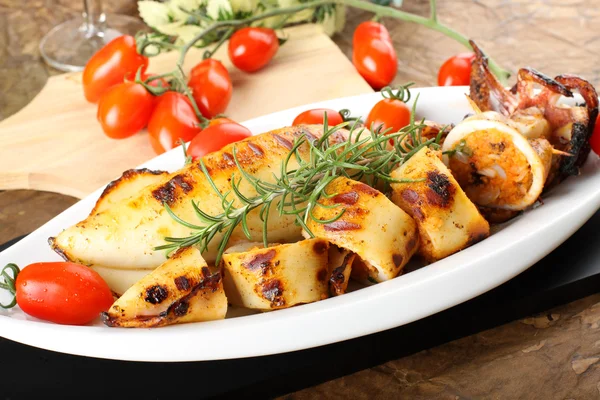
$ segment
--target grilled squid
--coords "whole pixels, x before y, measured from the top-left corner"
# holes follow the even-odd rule
[[[401,166],[392,172],[392,178],[409,182],[392,183],[392,201],[414,218],[418,226],[420,239],[419,254],[429,262],[439,260],[482,240],[489,235],[489,224],[480,214],[475,206],[467,197],[448,169],[439,158],[439,153],[425,147],[420,150]]]
[[[314,302],[328,297],[328,257],[329,243],[322,239],[309,239],[290,244],[272,245],[266,248],[256,244],[240,245],[231,248],[223,255],[222,266],[224,273],[225,292],[230,304],[265,311],[290,307],[298,304]]]
[[[523,68],[519,71],[517,83],[512,92],[504,88],[489,70],[486,57],[475,44],[471,43],[477,55],[472,67],[470,95],[476,114],[459,123],[448,135],[443,145],[445,155],[444,160],[469,198],[481,208],[485,215],[497,222],[508,219],[536,202],[544,190],[556,184],[568,176],[578,174],[590,150],[589,140],[598,110],[598,99],[594,88],[586,81],[576,76],[562,75],[552,79],[531,68]],[[559,103],[561,97],[573,97],[573,89],[578,90],[586,102],[586,106],[571,106]],[[543,87],[539,93],[534,92],[535,84]]]
[[[193,247],[187,247],[176,252],[172,257],[132,286],[114,303],[108,311],[102,314],[103,323],[112,327],[155,327],[178,323],[208,321],[225,318],[227,310],[227,300],[223,289],[222,276],[219,271],[211,271],[202,257],[199,250]]]
[[[550,169],[552,157],[552,147],[546,139],[535,139],[530,141],[514,128],[498,118],[489,118],[477,115],[467,118],[451,130],[443,144],[444,160],[449,167],[460,186],[471,200],[479,206],[517,211],[522,210],[533,204],[541,194]]]
[[[357,255],[352,266],[352,277],[363,283],[382,282],[396,277],[418,248],[419,238],[415,221],[405,212],[394,204],[382,193],[366,184],[345,178],[339,177],[329,184],[325,190],[328,196],[322,196],[317,206],[313,210],[313,218],[308,221],[307,226],[315,237],[325,239],[341,248],[351,251]]]
[[[510,91],[504,88],[491,72],[485,54],[471,41],[472,46],[476,54],[471,73],[470,96],[481,112],[494,111],[507,119],[507,123],[529,139],[544,138],[558,151],[553,153],[551,169],[548,175],[547,188],[553,186],[569,176],[578,174],[590,151],[589,139],[593,131],[598,111],[598,96],[593,86],[581,77],[565,74],[557,76],[553,79],[531,68],[523,68],[519,70],[515,87]],[[561,97],[573,97],[573,90],[578,91],[586,104],[573,106],[560,103]],[[539,92],[533,91],[536,85],[542,87]]]

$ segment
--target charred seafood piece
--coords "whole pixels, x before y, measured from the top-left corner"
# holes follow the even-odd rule
[[[401,166],[392,172],[392,178],[399,180],[406,180],[414,182],[392,183],[392,201],[414,218],[419,229],[420,243],[419,252],[427,261],[432,262],[448,256],[485,238],[489,235],[489,224],[480,214],[475,206],[465,194],[451,173],[439,158],[439,153],[428,148],[423,148]]]
[[[254,246],[239,252],[235,249],[228,250],[223,256],[222,265],[224,272],[224,279],[225,291],[230,304],[258,310],[266,311],[290,307],[299,304],[315,302],[328,297],[328,281],[329,277],[328,262],[329,243],[322,239],[309,239],[294,243],[277,245],[265,248]]]
[[[211,271],[202,257],[199,250],[193,247],[187,247],[176,252],[171,258],[137,282],[120,297],[102,317],[104,324],[113,327],[154,327],[187,322],[197,322],[224,319],[227,311],[227,300],[224,293],[221,273],[217,271]]]
[[[468,197],[477,205],[486,207],[517,211],[533,205],[540,195],[549,172],[552,158],[552,147],[546,139],[529,140],[508,124],[497,119],[487,119],[477,115],[460,122],[449,134],[443,145],[444,161]]]
[[[546,187],[551,187],[571,175],[577,175],[580,168],[586,160],[590,150],[589,140],[592,133],[598,112],[598,97],[595,89],[590,83],[581,77],[565,74],[557,76],[553,79],[531,68],[523,68],[519,70],[516,84],[512,91],[505,89],[488,68],[488,62],[484,53],[471,41],[472,46],[476,54],[471,75],[470,96],[481,111],[495,111],[510,119],[510,125],[529,138],[545,138],[558,152],[554,153]],[[560,102],[561,97],[573,97],[573,91],[578,91],[586,104],[580,105],[568,105]],[[540,92],[533,91],[536,85],[541,87]]]
[[[341,177],[331,182],[326,189],[327,196],[320,199],[317,206],[313,210],[313,218],[309,219],[307,226],[315,237],[325,239],[339,247],[356,253],[357,257],[352,267],[352,277],[363,283],[374,283],[388,280],[397,276],[418,248],[418,234],[416,224],[410,216],[394,204],[381,192],[363,183]]]

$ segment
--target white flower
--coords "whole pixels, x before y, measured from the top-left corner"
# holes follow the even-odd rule
[[[171,0],[168,2],[169,12],[170,16],[172,17],[174,21],[186,20],[188,18],[188,14],[182,10],[191,11],[196,10],[203,4],[203,0]]]
[[[235,13],[240,12],[254,12],[256,9],[258,5],[259,1],[257,0],[230,0],[231,8]]]
[[[207,5],[207,15],[215,20],[221,19],[219,15],[225,15],[232,16],[232,10],[231,5],[228,0],[207,0],[206,7]],[[226,19],[231,19],[230,17]]]
[[[260,25],[271,28],[275,28],[280,27],[282,23],[291,23],[298,22],[307,21],[311,19],[314,12],[314,9],[305,9],[294,14],[290,16],[288,15],[283,15],[271,17],[258,21],[255,25]],[[278,7],[269,7],[272,8],[286,8],[296,6],[302,3],[297,0],[277,0]],[[269,12],[269,9],[265,10]]]
[[[157,29],[161,26],[169,23],[169,8],[167,4],[162,3],[154,1],[138,1],[138,9],[141,17],[147,25],[156,29]]]
[[[203,30],[203,28],[199,26],[195,25],[184,25],[177,29],[177,35],[178,37],[176,41],[176,45],[183,45],[191,40]]]

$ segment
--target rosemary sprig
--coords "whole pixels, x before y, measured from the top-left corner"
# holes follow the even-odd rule
[[[197,161],[211,186],[221,199],[222,212],[216,215],[209,215],[201,209],[198,203],[192,200],[192,205],[199,222],[193,223],[183,220],[165,203],[165,209],[174,220],[192,231],[189,237],[165,237],[166,244],[155,248],[170,252],[186,246],[198,246],[201,252],[205,252],[212,240],[221,235],[216,260],[217,265],[235,228],[240,227],[245,236],[251,240],[247,219],[250,212],[257,209],[262,223],[263,244],[268,247],[268,222],[270,213],[277,212],[280,216],[293,215],[297,224],[312,236],[307,224],[310,218],[319,223],[330,223],[340,218],[344,210],[328,221],[318,220],[314,215],[315,207],[326,207],[318,203],[319,198],[334,196],[325,192],[325,188],[336,178],[343,177],[362,181],[385,192],[389,190],[389,184],[396,182],[415,182],[411,180],[394,180],[390,172],[425,146],[439,147],[437,139],[422,140],[421,131],[425,125],[412,119],[409,125],[397,132],[369,130],[356,121],[343,123],[329,128],[325,114],[323,134],[319,139],[311,140],[305,135],[296,138],[291,149],[282,162],[279,173],[274,175],[271,181],[261,180],[248,173],[239,162],[235,145],[231,151],[238,170],[232,176],[230,190],[224,193],[220,191],[208,172],[202,160]],[[334,134],[345,128],[349,128],[348,141],[333,142]],[[250,183],[256,194],[250,195],[241,189],[241,182]],[[416,101],[412,108],[414,116]]]

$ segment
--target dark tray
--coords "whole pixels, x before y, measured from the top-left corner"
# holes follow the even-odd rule
[[[2,357],[0,392],[5,397],[15,398],[56,394],[64,397],[90,398],[95,397],[170,398],[192,391],[194,398],[215,397],[271,397],[307,387],[398,358],[538,312],[597,292],[600,285],[600,229],[600,212],[598,212],[572,237],[541,261],[514,279],[483,295],[435,315],[395,329],[331,345],[285,354],[236,360],[180,363],[145,363],[105,360],[67,355],[26,346],[0,338],[0,353]],[[156,343],[156,346],[176,346],[178,343]],[[1,251],[16,241],[0,246]],[[199,342],[198,346],[211,345]]]

